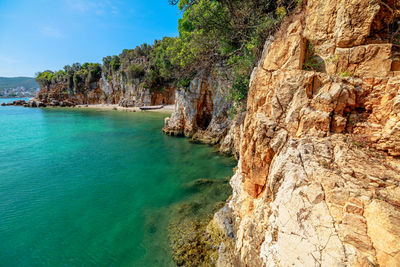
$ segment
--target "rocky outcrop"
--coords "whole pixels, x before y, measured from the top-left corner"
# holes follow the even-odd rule
[[[165,125],[163,132],[169,135],[190,137],[194,141],[214,145],[221,145],[220,151],[231,155],[238,155],[239,142],[238,133],[244,117],[244,113],[237,114],[237,116],[231,116],[232,100],[229,99],[229,91],[231,84],[227,71],[219,67],[217,70],[210,72],[205,71],[197,74],[190,84],[189,88],[182,88],[176,91],[175,109],[171,117],[165,119]]]
[[[5,103],[5,102],[0,105],[2,106],[23,106],[27,105],[26,101],[24,100],[14,100],[14,101],[7,103]]]
[[[115,74],[107,78],[103,75],[99,81],[91,83],[87,88],[78,89],[76,90],[69,87],[67,82],[53,82],[49,85],[41,89],[36,97],[38,100],[46,105],[53,106],[67,106],[87,104],[118,104],[124,107],[136,107],[154,105],[167,105],[174,104],[175,96],[175,87],[166,85],[164,89],[160,90],[153,90],[143,87],[139,80],[129,82],[125,79],[123,77],[120,72],[116,72]]]
[[[240,155],[239,156],[241,141],[241,133],[243,130],[243,123],[245,118],[246,112],[243,111],[235,116],[231,123],[229,127],[229,131],[228,132],[222,141],[220,146],[219,151],[227,155],[231,155],[238,159]]]
[[[37,107],[46,107],[46,103],[45,105],[43,102],[36,98],[32,98],[27,102],[26,107],[36,108]],[[54,102],[53,103],[54,105]]]
[[[396,1],[358,0],[346,1],[327,1],[307,0],[283,25],[271,45],[266,46],[265,57],[259,67],[255,69],[249,91],[246,116],[243,125],[236,127],[235,134],[240,136],[240,160],[235,175],[230,179],[234,194],[226,206],[232,226],[220,226],[225,230],[226,238],[235,242],[233,249],[227,249],[226,243],[221,243],[219,266],[400,266],[400,73],[396,66],[398,46],[392,43],[392,34],[400,13],[400,3]],[[221,221],[221,215],[217,214],[214,221]],[[234,229],[233,235],[228,229]]]
[[[157,105],[170,105],[174,104],[175,100],[175,87],[167,85],[161,90],[152,90],[148,88],[143,87],[138,78],[132,82],[128,82],[118,71],[116,74],[112,75],[110,81],[103,75],[99,82],[99,87],[104,94],[104,97],[106,100],[124,107],[131,107]]]

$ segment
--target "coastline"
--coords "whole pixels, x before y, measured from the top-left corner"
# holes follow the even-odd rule
[[[85,105],[77,105],[68,107],[68,108],[89,109],[110,110],[120,111],[131,112],[148,112],[163,113],[171,115],[174,111],[175,105],[164,105],[162,108],[150,110],[141,110],[140,107],[124,107],[120,106],[117,104],[87,104]],[[23,106],[23,104],[14,104],[10,102],[7,106]],[[43,106],[46,108],[55,108],[60,106]],[[20,100],[22,99],[16,98],[16,100]]]
[[[140,107],[122,107],[117,104],[92,104],[88,105],[77,105],[72,108],[92,109],[111,110],[119,111],[134,112],[149,112],[166,113],[171,114],[174,110],[174,105],[166,105],[162,108],[161,109],[149,110],[141,110]]]

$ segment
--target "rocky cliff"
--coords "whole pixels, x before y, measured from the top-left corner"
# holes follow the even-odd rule
[[[161,90],[153,90],[143,87],[139,79],[129,82],[122,76],[120,72],[117,72],[107,78],[102,73],[102,77],[96,82],[92,82],[87,86],[83,86],[79,90],[75,90],[68,85],[68,82],[61,81],[53,82],[46,86],[42,87],[36,97],[37,101],[41,102],[47,105],[66,105],[97,104],[119,104],[120,106],[129,107],[152,105],[165,105],[174,104],[175,92],[175,87],[171,86],[167,86]]]
[[[244,112],[238,114],[233,116],[231,110],[233,104],[229,96],[229,90],[232,84],[227,75],[228,70],[218,69],[213,72],[199,72],[191,82],[189,87],[180,89],[176,91],[175,109],[171,117],[165,119],[164,133],[175,136],[185,136],[190,138],[194,141],[214,145],[219,145],[220,151],[226,154],[238,156],[240,137],[239,130],[244,118]]]
[[[266,44],[265,56],[253,73],[248,97],[247,110],[243,125],[232,130],[240,139],[240,160],[235,174],[230,181],[234,194],[224,209],[216,214],[212,223],[220,228],[225,240],[220,244],[218,266],[400,266],[400,89],[399,46],[396,42],[396,35],[399,31],[400,2],[387,0],[332,0],[328,1],[308,0],[292,15],[284,23],[274,39]],[[191,134],[197,116],[187,116],[187,105],[178,103],[176,113],[166,124],[179,133]],[[207,109],[207,105],[196,103],[199,111]],[[202,86],[193,91],[201,93]]]

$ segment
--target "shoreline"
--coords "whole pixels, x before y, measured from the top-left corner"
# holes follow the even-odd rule
[[[135,112],[152,112],[159,113],[172,114],[174,110],[175,105],[165,105],[161,108],[157,109],[143,110],[140,109],[140,107],[124,107],[120,106],[117,104],[80,104],[82,105],[68,106],[64,108],[83,109],[94,109],[111,111],[112,110],[116,111]],[[4,102],[1,106],[25,106],[22,104],[13,104],[13,102],[9,102],[9,103]],[[54,108],[61,107],[63,106],[43,106],[43,108]],[[14,100],[14,101],[21,100],[23,99],[16,99],[18,100]]]
[[[112,110],[120,111],[135,112],[149,112],[166,113],[171,114],[174,110],[175,105],[166,105],[163,107],[159,109],[149,110],[141,110],[140,107],[128,107],[130,108],[118,106],[118,104],[93,104],[89,105],[77,105],[72,108],[91,109]]]
[[[88,105],[77,105],[71,108],[86,109],[91,109],[112,110],[118,111],[135,112],[148,112],[165,113],[172,114],[174,110],[174,105],[166,105],[162,108],[161,109],[147,110],[141,110],[140,107],[122,107],[117,104],[92,104]]]

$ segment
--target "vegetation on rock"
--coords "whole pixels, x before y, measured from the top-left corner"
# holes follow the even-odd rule
[[[96,63],[85,63],[81,65],[80,63],[75,63],[70,66],[68,65],[64,67],[64,70],[60,70],[56,72],[49,70],[44,71],[36,73],[36,80],[41,88],[46,87],[54,83],[66,83],[69,89],[73,89],[77,91],[88,89],[91,83],[96,82],[101,78],[101,68],[100,64]]]
[[[219,65],[226,66],[229,71],[230,79],[233,83],[230,97],[237,107],[242,106],[247,95],[251,72],[260,57],[266,38],[275,31],[284,17],[298,5],[298,1],[288,0],[252,0],[248,1],[232,0],[170,0],[170,4],[177,4],[179,9],[183,11],[183,16],[179,21],[179,35],[172,49],[176,51],[172,61],[175,65],[179,65],[183,72],[178,79],[185,79],[191,74],[206,69],[212,69]]]

